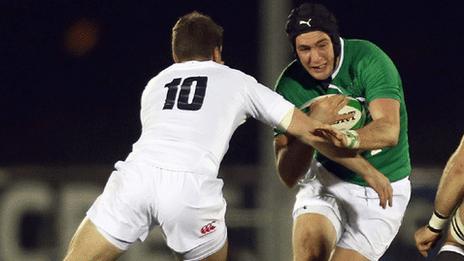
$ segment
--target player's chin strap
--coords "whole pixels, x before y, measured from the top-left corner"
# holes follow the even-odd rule
[[[319,81],[320,85],[323,89],[323,90],[327,91],[332,81],[332,77],[330,75],[327,79]],[[335,64],[334,67],[335,69]]]

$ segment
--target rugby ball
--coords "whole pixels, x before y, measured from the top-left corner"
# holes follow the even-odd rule
[[[341,115],[343,114],[347,115],[352,114],[352,116],[346,119],[339,121],[331,125],[340,130],[347,129],[357,129],[363,127],[365,123],[366,117],[366,113],[364,107],[360,101],[352,97],[347,96],[349,102],[337,113]],[[315,98],[304,104],[301,108],[308,108],[312,103],[325,97],[331,96],[335,94],[326,94],[328,95],[323,95]]]

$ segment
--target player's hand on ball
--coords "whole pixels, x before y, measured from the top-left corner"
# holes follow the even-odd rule
[[[393,193],[393,189],[390,182],[387,177],[386,177],[381,173],[379,172],[372,175],[365,177],[363,177],[370,187],[378,194],[380,201],[380,206],[385,209],[387,206],[392,207],[393,203],[392,201]]]
[[[427,226],[423,226],[416,231],[414,236],[415,238],[416,247],[422,256],[427,257],[428,255],[428,251],[432,249],[441,237],[441,235],[442,234],[431,231]]]
[[[340,130],[345,129],[358,129],[364,126],[366,118],[366,111],[362,103],[355,98],[342,95],[329,94],[325,95],[319,96],[305,103],[302,107],[308,109],[307,114],[313,118],[325,123],[329,124]]]
[[[333,95],[329,96],[325,96],[321,98],[310,104],[308,113],[311,117],[324,123],[330,124],[334,124],[334,123],[339,121],[348,119],[352,117],[352,115],[343,114],[339,114],[339,112],[348,102],[346,96],[342,95]]]

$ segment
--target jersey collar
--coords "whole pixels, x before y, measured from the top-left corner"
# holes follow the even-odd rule
[[[331,76],[332,79],[334,79],[337,75],[343,63],[344,55],[344,42],[343,38],[340,37],[341,50],[340,53],[340,59],[336,69],[334,71]]]

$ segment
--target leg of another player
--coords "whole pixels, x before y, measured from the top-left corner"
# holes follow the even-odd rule
[[[369,261],[369,259],[365,257],[358,252],[354,250],[337,247],[332,257],[331,261]]]
[[[451,222],[450,221],[450,226],[447,237],[444,244],[439,253],[437,256],[436,260],[439,261],[445,260],[448,261],[464,261],[464,245],[461,244],[457,242],[455,238],[451,235],[451,229],[453,229]],[[464,221],[464,203],[462,203],[459,208],[459,212],[455,214],[457,215],[459,214],[461,222]],[[464,231],[460,232],[464,234]]]
[[[87,218],[85,218],[80,225],[73,237],[71,241],[64,261],[88,261],[92,260],[105,261],[115,260],[124,252],[106,240],[98,231],[94,224]]]
[[[218,251],[212,255],[204,259],[203,261],[225,261],[227,260],[228,250],[228,243],[226,240],[226,242],[222,248]]]
[[[302,261],[329,260],[331,253],[335,246],[336,242],[336,231],[332,223],[324,215],[309,213],[298,216],[295,221],[293,228],[293,238],[292,240],[294,261]]]

